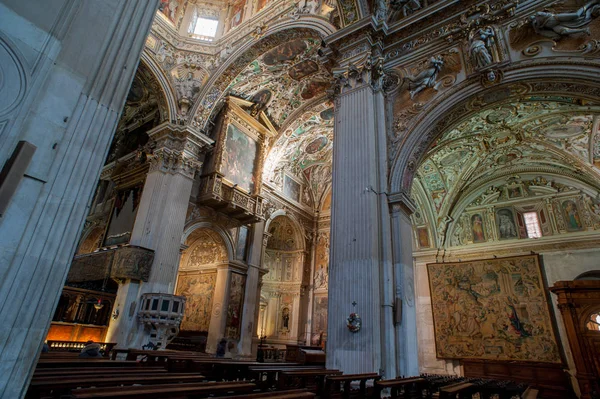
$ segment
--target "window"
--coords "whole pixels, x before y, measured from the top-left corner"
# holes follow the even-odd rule
[[[197,17],[193,29],[193,35],[202,40],[212,41],[216,35],[218,24],[218,20],[202,17]]]
[[[538,238],[542,237],[540,225],[537,212],[527,212],[523,214],[525,221],[525,225],[527,233],[527,238]]]

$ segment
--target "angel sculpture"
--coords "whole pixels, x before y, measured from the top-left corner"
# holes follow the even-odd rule
[[[546,11],[540,11],[529,17],[532,26],[536,33],[554,40],[558,40],[565,36],[580,33],[590,34],[590,29],[584,26],[589,24],[592,19],[600,15],[600,0],[591,0],[575,12],[559,13],[553,13]]]
[[[422,8],[422,6],[419,0],[390,0],[390,7],[393,12],[392,19],[397,19],[399,13],[401,13],[403,17],[407,17],[409,15]]]
[[[408,87],[411,100],[416,95],[427,88],[434,87],[436,83],[438,74],[444,65],[444,61],[441,55],[440,56],[430,58],[428,67],[415,76],[408,76],[404,79],[408,80]]]
[[[491,27],[487,27],[483,28],[480,28],[470,33],[469,38],[470,40],[469,51],[473,64],[476,69],[482,69],[494,62],[493,55],[493,47],[495,42],[494,38],[495,34]]]

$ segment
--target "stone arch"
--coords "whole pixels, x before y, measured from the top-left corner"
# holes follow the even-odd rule
[[[304,238],[303,229],[298,221],[294,215],[284,210],[277,210],[272,214],[265,224],[265,232],[269,233],[273,221],[279,217],[284,217],[290,220],[292,226],[294,230],[294,238],[298,246],[295,250],[305,250],[305,242]]]
[[[284,43],[294,39],[309,38],[316,38],[320,39],[336,31],[334,26],[320,18],[304,17],[296,21],[277,24],[270,27],[264,35],[258,38],[251,38],[237,49],[211,76],[203,87],[197,100],[190,110],[190,114],[193,118],[193,124],[202,128],[207,128],[214,112],[218,111],[219,105],[227,93],[227,89],[232,80],[250,63],[268,51]]]
[[[77,255],[85,254],[93,252],[100,247],[103,236],[105,231],[105,227],[99,226],[95,226],[86,232],[82,238],[78,247]]]
[[[160,86],[162,94],[166,101],[168,114],[164,116],[167,121],[174,121],[178,108],[176,97],[174,90],[169,82],[169,80],[165,75],[163,69],[159,66],[151,55],[147,48],[144,48],[141,57],[140,63],[143,63],[152,74]]]
[[[414,175],[426,152],[438,137],[450,128],[474,113],[494,106],[511,98],[518,98],[526,94],[568,94],[582,99],[600,101],[600,83],[598,67],[582,58],[575,62],[566,63],[555,61],[548,61],[532,64],[520,63],[505,72],[502,83],[482,90],[480,82],[474,78],[464,82],[433,100],[422,114],[413,121],[395,156],[391,161],[389,188],[391,193],[410,192]]]
[[[219,226],[206,221],[197,221],[185,227],[181,242],[182,246],[190,246],[194,240],[193,237],[194,232],[200,229],[211,231],[218,235],[223,244],[227,254],[228,261],[235,259],[235,253],[233,240],[225,230]],[[184,263],[184,258],[182,254],[182,259],[180,265]]]

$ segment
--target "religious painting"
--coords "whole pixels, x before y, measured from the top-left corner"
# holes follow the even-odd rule
[[[523,190],[521,186],[519,185],[514,185],[516,186],[511,186],[506,188],[507,192],[507,195],[508,199],[514,199],[523,197]]]
[[[580,231],[583,227],[576,203],[572,200],[567,200],[562,202],[561,206],[563,211],[567,231]]]
[[[248,228],[249,227],[243,226],[239,228],[238,236],[236,248],[236,259],[239,260],[245,260],[246,255],[246,251],[248,236]]]
[[[208,332],[212,310],[214,289],[216,284],[216,272],[199,274],[195,273],[187,274],[180,273],[176,293],[186,297],[186,302],[184,315],[180,328],[185,331]]]
[[[323,120],[328,121],[333,119],[334,117],[334,109],[332,108],[328,108],[330,109],[325,110],[320,113],[320,116]]]
[[[257,152],[257,143],[243,132],[234,124],[228,124],[225,147],[223,154],[223,161],[221,167],[221,173],[223,173],[226,179],[238,185],[238,187],[251,193],[255,184],[254,174],[255,166],[255,160]]]
[[[325,147],[329,141],[327,137],[325,136],[320,136],[315,139],[308,144],[305,148],[305,152],[310,155],[317,153]]]
[[[299,80],[316,72],[319,70],[318,64],[311,60],[305,60],[301,62],[294,65],[290,68],[288,72],[290,77],[295,80]]]
[[[231,9],[230,29],[232,29],[238,26],[242,22],[244,13],[244,9],[246,4],[245,0],[239,0],[235,2],[234,2]]]
[[[256,117],[259,113],[266,110],[268,104],[272,97],[272,92],[266,89],[258,92],[250,99],[253,104],[250,108],[250,112],[252,116]]]
[[[330,84],[329,82],[313,80],[311,80],[304,88],[301,93],[301,97],[306,100],[313,98],[320,94],[324,93],[327,88],[329,88]]]
[[[288,307],[284,307],[281,312],[281,330],[284,331],[289,331],[290,327],[290,310]]]
[[[327,329],[327,320],[328,298],[326,295],[321,296],[315,296],[314,302],[313,325],[313,333],[320,334],[326,333]]]
[[[518,236],[515,219],[514,212],[511,208],[501,208],[496,213],[496,220],[500,239],[511,239],[518,238]]]
[[[237,273],[231,273],[230,286],[229,294],[230,294],[227,310],[226,331],[226,337],[232,339],[237,340],[240,338],[241,320],[241,315],[243,302],[245,281],[245,276]]]
[[[485,237],[484,230],[483,218],[481,214],[474,214],[471,218],[471,225],[473,237],[473,241],[476,243],[480,242],[484,242],[486,241]]]
[[[429,239],[428,228],[426,227],[419,227],[421,228],[417,228],[417,232],[419,247],[422,248],[426,248],[430,247],[430,243]]]
[[[160,12],[167,17],[167,19],[175,25],[176,24],[177,14],[178,9],[180,0],[160,0],[159,7]]]
[[[561,359],[545,291],[546,291],[540,268],[538,255],[525,255],[527,256],[446,263],[427,264],[431,296],[437,357],[453,359],[472,358],[511,361],[530,361],[554,363],[561,363]]]
[[[299,203],[300,197],[301,185],[293,179],[287,175],[284,175],[284,179],[283,192],[285,196]]]
[[[297,56],[301,54],[308,49],[307,43],[302,39],[298,39],[285,43],[267,52],[263,57],[263,61],[266,65],[271,66],[278,65],[287,61],[294,60]]]

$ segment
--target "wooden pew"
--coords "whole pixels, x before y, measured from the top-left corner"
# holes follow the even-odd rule
[[[150,386],[146,385],[139,386],[92,388],[76,389],[71,392],[71,398],[76,399],[109,398],[148,399],[159,399],[176,398],[178,399],[202,397],[214,394],[237,393],[251,392],[256,386],[254,384],[243,382],[205,382],[201,383],[163,384]]]
[[[529,387],[523,394],[522,397],[522,399],[537,399],[539,391],[539,390]]]
[[[115,376],[113,374],[105,376],[99,375],[92,377],[89,376],[67,377],[59,379],[55,377],[45,377],[33,380],[30,384],[27,396],[32,398],[45,397],[52,397],[59,398],[63,395],[67,394],[72,390],[82,387],[109,387],[139,384],[146,385],[176,383],[195,382],[201,382],[205,380],[205,377],[201,375],[179,374],[174,375],[168,374],[156,375],[132,374]]]
[[[72,359],[40,359],[37,364],[37,368],[51,368],[80,367],[141,367],[142,365],[136,362],[126,361],[115,361],[102,358],[76,358]]]
[[[230,396],[219,397],[219,399],[260,399],[264,398],[277,399],[310,399],[316,396],[314,393],[303,390],[289,390],[285,391],[265,392]],[[212,398],[206,397],[205,399],[210,399]]]
[[[420,397],[420,393],[427,387],[427,382],[424,378],[418,377],[412,377],[410,378],[401,378],[386,380],[380,380],[375,382],[374,397],[379,398],[381,397],[381,393],[384,389],[389,388],[391,392],[390,399],[408,398],[413,395]]]
[[[50,368],[36,369],[34,373],[34,378],[39,377],[59,377],[72,376],[87,375],[110,374],[117,374],[121,375],[143,373],[165,373],[168,371],[163,367],[145,367],[141,368],[135,367],[101,367],[97,368],[91,367],[86,367],[82,368]]]
[[[374,383],[382,378],[378,373],[367,373],[363,374],[335,375],[330,375],[326,377],[326,383],[323,395],[324,398],[342,398],[346,399],[351,398],[365,398],[368,396],[366,384],[368,380],[373,380]],[[359,389],[352,391],[351,384],[355,381],[359,381]]]
[[[440,388],[439,393],[439,399],[471,399],[473,394],[478,393],[478,388],[475,384],[468,382],[460,382],[462,383],[453,384]]]
[[[324,390],[324,381],[326,376],[333,375],[339,375],[343,373],[338,370],[333,370],[324,369],[320,370],[309,370],[287,371],[281,371],[277,389],[282,390],[294,388],[307,388],[313,392],[320,396]]]
[[[254,381],[261,390],[273,389],[277,387],[280,372],[285,371],[312,370],[323,370],[324,366],[306,366],[288,365],[283,363],[277,367],[267,366],[257,366],[249,367],[248,370],[250,374],[250,378]]]

